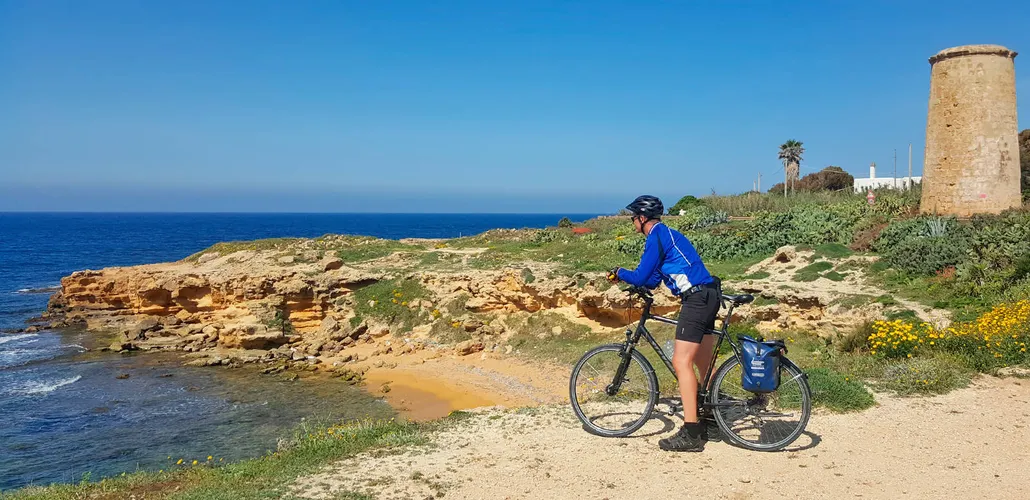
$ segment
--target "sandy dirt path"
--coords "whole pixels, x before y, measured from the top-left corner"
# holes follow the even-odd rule
[[[456,498],[460,499],[551,498],[663,498],[686,495],[707,498],[749,499],[754,498],[1030,498],[1030,380],[982,378],[966,389],[931,398],[878,397],[878,406],[856,414],[814,414],[806,434],[784,453],[753,453],[721,443],[710,443],[703,454],[676,454],[659,451],[656,441],[672,431],[673,421],[663,416],[628,439],[607,439],[586,434],[566,406],[548,406],[516,411],[486,410],[435,437],[433,444],[386,454],[374,452],[336,463],[317,474],[298,480],[293,491],[306,498],[330,498],[342,491],[363,491],[382,499]]]

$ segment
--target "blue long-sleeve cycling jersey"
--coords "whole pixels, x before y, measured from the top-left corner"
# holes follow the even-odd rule
[[[673,294],[678,295],[696,285],[711,283],[713,279],[694,247],[684,235],[670,228],[663,223],[656,223],[647,236],[641,261],[635,270],[618,269],[619,279],[632,285],[653,288],[663,281]]]

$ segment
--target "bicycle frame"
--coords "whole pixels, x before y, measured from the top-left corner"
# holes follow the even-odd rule
[[[650,319],[662,323],[676,326],[678,321],[658,315],[652,315],[651,310],[654,301],[653,297],[641,293],[644,303],[644,308],[635,331],[627,328],[623,354],[623,360],[617,370],[615,380],[607,389],[609,394],[613,395],[618,392],[630,362],[630,354],[639,342],[641,336],[651,346],[670,372],[676,377],[676,373],[671,361],[644,324]],[[709,384],[717,362],[718,353],[724,340],[728,341],[733,351],[735,357],[740,358],[740,347],[728,334],[728,328],[733,311],[736,306],[733,302],[720,297],[725,302],[729,302],[728,310],[724,318],[720,329],[708,329],[707,334],[713,334],[719,337],[714,349],[714,354],[704,375],[704,380],[698,391],[698,399],[699,407],[712,407],[712,404],[706,403]]]

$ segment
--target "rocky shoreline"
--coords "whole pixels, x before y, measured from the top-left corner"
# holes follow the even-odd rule
[[[563,275],[549,263],[531,261],[498,269],[474,269],[468,259],[488,249],[449,249],[436,240],[406,240],[407,249],[359,262],[346,262],[331,251],[340,241],[328,237],[293,241],[272,248],[206,252],[178,262],[76,272],[62,279],[60,290],[51,296],[47,311],[23,332],[72,326],[112,337],[108,351],[183,351],[190,366],[234,366],[250,363],[267,364],[266,374],[294,370],[326,372],[357,384],[368,370],[390,366],[394,357],[416,355],[418,363],[438,356],[502,356],[513,353],[508,339],[523,332],[528,317],[550,313],[559,323],[535,335],[559,335],[571,325],[593,331],[620,328],[636,319],[638,305],[596,273]],[[755,322],[762,331],[785,329],[812,330],[829,337],[884,315],[884,307],[874,302],[856,307],[842,303],[841,296],[875,296],[879,291],[865,284],[860,271],[837,281],[819,279],[804,283],[792,283],[790,270],[819,258],[811,253],[786,247],[748,270],[750,278],[732,281],[735,290],[760,294],[765,300],[739,310],[739,317]],[[679,305],[671,294],[657,293],[656,309],[661,315],[675,312]],[[425,266],[426,255],[443,264]],[[381,288],[375,296],[366,293],[375,287]]]

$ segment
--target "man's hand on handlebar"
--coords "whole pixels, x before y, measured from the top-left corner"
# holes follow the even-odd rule
[[[607,272],[606,278],[612,283],[618,283],[620,280],[618,276],[618,270],[621,269],[617,267]]]

